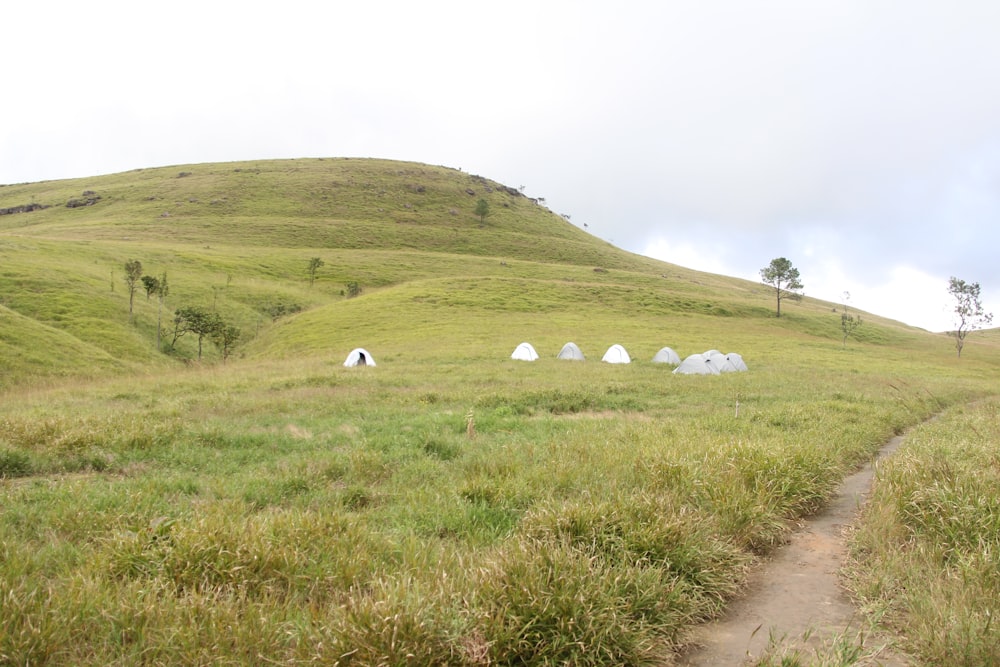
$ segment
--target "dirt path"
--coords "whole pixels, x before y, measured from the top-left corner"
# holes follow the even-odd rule
[[[732,602],[725,616],[695,629],[691,637],[695,649],[681,656],[678,664],[687,667],[706,667],[751,665],[761,656],[771,636],[782,640],[783,645],[800,647],[804,656],[815,656],[814,650],[835,635],[855,635],[863,627],[863,621],[838,580],[838,571],[847,557],[844,529],[854,520],[870,489],[874,478],[874,465],[870,464],[844,480],[836,495],[825,510],[809,518],[801,528],[792,534],[787,545],[780,548],[752,575],[745,595]],[[883,651],[872,664],[894,667],[904,667],[908,663]],[[892,439],[880,450],[876,461],[892,453],[903,440],[900,436]]]

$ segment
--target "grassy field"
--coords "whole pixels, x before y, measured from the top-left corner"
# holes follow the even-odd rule
[[[879,483],[861,528],[855,536],[852,584],[869,608],[869,613],[899,633],[902,646],[924,663],[966,666],[1000,664],[1000,626],[995,618],[1000,612],[1000,448],[1000,406],[996,397],[950,410],[909,435],[904,449],[881,467]]]
[[[996,459],[996,433],[965,416],[988,415],[997,393],[998,342],[993,335],[972,336],[960,361],[948,339],[867,314],[864,326],[844,347],[836,305],[807,299],[776,320],[769,290],[751,283],[692,271],[622,252],[501,184],[441,167],[363,160],[308,160],[176,167],[70,181],[0,187],[0,209],[37,202],[50,208],[0,217],[0,339],[3,400],[0,422],[0,664],[668,664],[691,624],[716,615],[741,585],[748,566],[779,543],[793,521],[816,510],[845,473],[866,460],[889,437],[944,412],[926,427],[929,441],[945,447],[948,419],[968,424],[983,437],[972,468]],[[155,349],[159,302],[139,293],[130,318],[122,266],[139,258],[147,274],[170,276],[167,317],[185,304],[210,308],[243,331],[237,351],[225,364],[210,343],[201,364],[187,336],[172,350]],[[714,377],[684,377],[648,360],[665,344],[684,355],[712,348],[742,353],[751,371]],[[598,359],[612,343],[623,344],[636,361],[628,366],[603,365]],[[341,362],[358,345],[370,350],[379,366],[346,369]],[[570,339],[582,346],[587,362],[557,362],[555,354]],[[543,359],[531,364],[508,359],[523,339],[535,345]],[[480,196],[491,202],[485,225],[471,212]],[[89,206],[65,207],[86,191],[102,198]],[[313,256],[325,262],[311,285],[305,268]],[[996,508],[986,502],[967,511],[980,521]],[[872,510],[868,524],[888,525],[884,512]],[[364,287],[355,299],[344,294],[349,281]],[[871,537],[872,551],[899,549]],[[873,583],[871,599],[889,599]]]

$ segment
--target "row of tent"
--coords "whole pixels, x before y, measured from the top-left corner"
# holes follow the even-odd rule
[[[677,353],[669,347],[664,347],[655,354],[651,362],[668,364],[676,366],[673,372],[677,374],[714,374],[747,371],[748,367],[739,353],[723,354],[717,350],[709,350],[703,353],[690,355],[682,361]],[[344,363],[344,367],[365,366],[377,366],[374,357],[364,348],[356,348],[350,352]],[[631,358],[626,350],[619,343],[611,346],[602,358],[603,362],[618,364],[627,364],[631,362]],[[517,346],[511,356],[513,360],[533,361],[540,358],[531,343],[524,342]],[[575,343],[569,341],[559,352],[556,359],[580,361],[586,360],[583,353]]]
[[[673,372],[677,374],[715,374],[747,371],[748,367],[739,353],[724,354],[717,350],[713,349],[700,354],[692,354],[683,360],[671,347],[664,347],[655,354],[651,362],[676,366]],[[623,346],[614,343],[601,358],[603,362],[618,364],[627,364],[631,362],[631,358]],[[511,356],[513,360],[534,361],[540,358],[531,343],[524,342],[517,346]],[[557,359],[581,361],[586,360],[579,346],[572,342],[567,342],[557,355]]]

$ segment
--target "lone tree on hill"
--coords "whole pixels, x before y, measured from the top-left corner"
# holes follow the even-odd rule
[[[156,289],[156,293],[158,297],[157,328],[157,334],[156,347],[157,351],[161,351],[162,311],[164,302],[166,297],[169,293],[169,288],[166,271],[165,270],[157,281]]]
[[[125,280],[129,293],[129,312],[131,320],[133,310],[133,306],[134,294],[138,283],[142,275],[142,263],[138,260],[129,260],[124,264],[125,272]]]
[[[147,302],[151,297],[151,295],[157,292],[159,284],[159,279],[153,276],[143,275],[141,280],[147,295]]]
[[[318,257],[313,257],[309,260],[308,267],[308,271],[310,287],[312,287],[315,280],[318,269],[324,265],[324,261]]]
[[[488,202],[484,199],[480,198],[477,203],[475,210],[475,214],[480,217],[480,226],[484,226],[486,217],[490,214],[490,208]]]
[[[979,283],[969,283],[955,277],[949,277],[948,293],[956,300],[954,308],[956,328],[952,333],[956,343],[957,354],[960,358],[964,345],[965,339],[969,332],[979,329],[991,323],[993,315],[984,311],[980,298],[981,289]]]
[[[186,333],[194,333],[198,340],[198,360],[202,360],[202,346],[204,337],[214,337],[225,324],[219,314],[197,307],[184,307],[176,310],[174,321],[175,326],[171,348],[175,345],[177,340]]]
[[[763,283],[774,288],[777,302],[777,317],[781,317],[781,301],[785,298],[796,300],[802,299],[799,290],[803,289],[798,269],[794,268],[790,261],[782,256],[772,260],[769,266],[761,269],[760,273]]]
[[[218,328],[213,331],[211,335],[213,341],[222,353],[223,363],[228,359],[235,345],[241,337],[241,330],[233,325],[227,324],[220,322]]]
[[[841,318],[841,322],[843,337],[843,345],[846,349],[846,343],[849,337],[854,333],[856,329],[862,325],[862,319],[860,315],[854,316],[849,313],[848,304],[850,297],[850,293],[845,291],[844,294],[844,309]]]

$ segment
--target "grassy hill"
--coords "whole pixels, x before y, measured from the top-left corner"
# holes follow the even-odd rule
[[[711,348],[758,347],[764,333],[830,341],[840,334],[834,305],[807,299],[776,321],[769,291],[759,284],[693,271],[625,252],[593,237],[511,187],[448,168],[378,160],[318,159],[178,166],[88,178],[0,187],[0,210],[19,211],[0,216],[0,303],[10,315],[1,319],[3,387],[65,374],[96,375],[165,367],[196,354],[189,337],[168,355],[155,351],[157,319],[169,329],[174,309],[185,306],[209,307],[242,330],[239,356],[250,359],[292,355],[343,354],[355,345],[376,346],[382,354],[504,356],[522,339],[532,338],[546,355],[575,338],[593,357],[615,341],[632,347],[640,360],[667,344],[687,353]],[[868,314],[857,340],[894,349],[904,344],[931,351],[948,346],[946,340]],[[138,259],[149,276],[167,275],[171,289],[163,309],[139,290],[130,319],[123,266]],[[491,208],[484,225],[474,211],[479,198]],[[311,284],[307,266],[313,256],[324,261]],[[346,299],[349,282],[362,288],[362,298]],[[752,352],[766,355],[782,343]],[[208,359],[219,355],[209,344]]]
[[[956,506],[970,529],[941,553],[971,567],[941,581],[975,583],[969,599],[997,599],[995,549],[970,559],[964,550],[996,541],[995,419],[1000,340],[994,331],[972,336],[959,360],[949,339],[870,314],[845,347],[836,305],[807,298],[774,317],[771,290],[754,283],[687,269],[617,250],[505,185],[450,169],[390,161],[342,159],[190,165],[0,189],[0,507],[0,664],[670,664],[691,624],[716,616],[744,582],[748,566],[779,544],[790,525],[820,508],[845,473],[868,459],[884,440],[944,412],[943,424],[962,423],[967,404],[978,406],[944,452],[965,451],[964,435],[982,440],[963,465],[985,472],[972,501],[886,500],[880,516],[917,506],[940,510],[946,527]],[[171,348],[156,349],[158,320],[169,331],[174,310],[195,305],[241,329],[240,343],[226,364],[210,342],[201,365],[190,333]],[[742,353],[751,371],[707,378],[678,376],[649,359],[667,344],[683,355],[712,348]],[[973,664],[995,663],[995,624],[981,623],[982,604],[960,607],[948,601],[948,620]],[[139,290],[130,315],[123,266],[139,259],[147,276],[169,276],[165,304]],[[931,426],[913,468],[919,475],[953,475]],[[376,356],[378,368],[343,368],[344,357],[360,345]],[[614,342],[624,345],[636,362],[623,367],[597,362]],[[508,358],[520,341],[533,343],[543,358],[531,365]],[[585,363],[556,361],[556,352],[571,339],[588,355]],[[865,554],[907,550],[866,531]],[[881,600],[893,586],[883,578],[863,586]],[[479,198],[490,203],[485,223],[474,212]],[[316,256],[324,262],[312,281],[307,266]],[[884,520],[893,538],[910,534]]]

